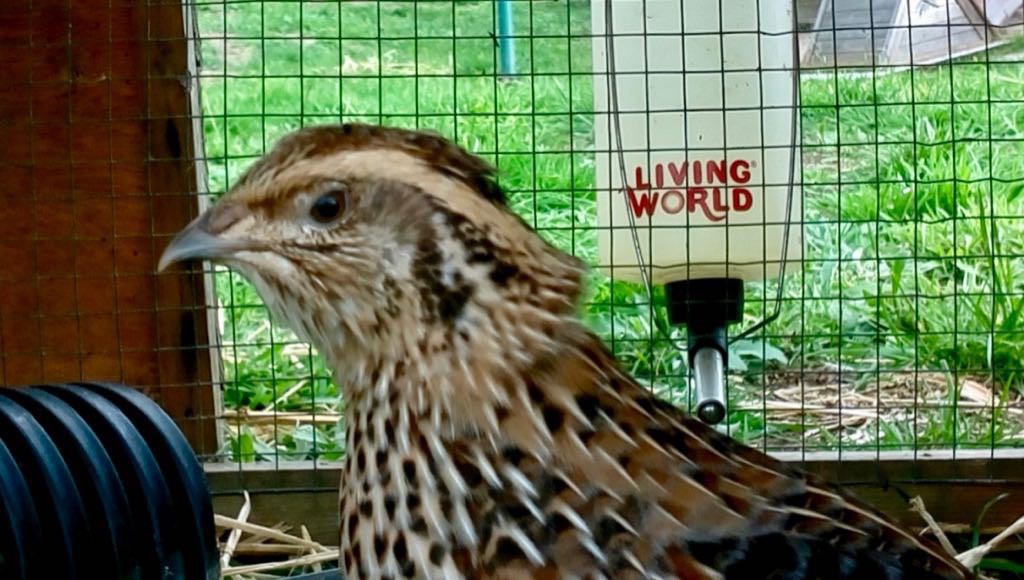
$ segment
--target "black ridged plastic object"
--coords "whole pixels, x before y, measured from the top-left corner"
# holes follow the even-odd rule
[[[94,556],[97,573],[102,572],[105,578],[141,578],[141,570],[130,554],[134,537],[132,531],[125,489],[110,457],[100,440],[84,420],[69,406],[57,397],[38,389],[4,389],[1,393],[27,409],[43,427],[54,442],[75,478],[90,527],[90,554]]]
[[[121,385],[85,384],[0,388],[0,579],[75,578],[214,580],[220,576],[211,500],[202,467],[178,428],[156,403],[135,390]]]
[[[0,441],[0,572],[4,572],[3,576],[13,578],[35,578],[37,570],[31,564],[39,562],[44,549],[39,521],[28,485],[17,464],[16,460],[1,439]]]
[[[77,383],[81,386],[104,397],[113,403],[130,419],[150,446],[160,466],[174,505],[180,541],[183,547],[186,575],[191,578],[219,578],[219,555],[216,539],[213,512],[206,479],[201,465],[175,423],[150,399],[138,391],[121,386],[105,384]]]
[[[27,484],[38,515],[45,551],[31,568],[42,572],[36,578],[51,578],[72,579],[81,577],[77,570],[77,563],[83,561],[87,553],[84,549],[88,536],[84,507],[72,474],[57,448],[42,426],[26,409],[6,398],[0,398],[0,440],[6,444]]]
[[[108,451],[126,489],[136,542],[133,550],[143,570],[142,578],[184,578],[181,550],[173,542],[173,507],[157,461],[148,445],[127,417],[103,397],[79,388],[63,385],[41,387],[70,405],[88,423]]]
[[[289,577],[289,580],[343,580],[344,576],[340,570],[334,569],[331,570],[306,574],[298,576],[293,576]]]

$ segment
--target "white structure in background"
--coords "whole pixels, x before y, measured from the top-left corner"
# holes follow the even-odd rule
[[[801,34],[802,69],[883,66],[893,70],[913,65],[933,64],[973,53],[1005,42],[1024,33],[1024,0],[798,0],[797,5]]]
[[[599,266],[617,279],[641,281],[641,267],[648,267],[654,284],[698,278],[735,278],[755,280],[777,276],[782,262],[784,234],[789,221],[788,260],[798,260],[802,254],[799,146],[794,141],[794,8],[791,0],[611,0],[612,27],[606,21],[607,1],[592,0],[596,159],[598,195]],[[610,98],[609,51],[614,51],[614,78],[617,85],[617,104]],[[638,261],[635,241],[639,242],[643,260]]]

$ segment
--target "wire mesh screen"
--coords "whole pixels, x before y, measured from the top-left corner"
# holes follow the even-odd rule
[[[1020,1],[802,0],[795,2],[799,49],[799,179],[803,197],[796,223],[802,233],[802,257],[781,276],[747,284],[744,327],[779,314],[755,333],[730,343],[727,388],[729,412],[723,431],[767,450],[997,449],[1024,441],[1022,385],[1024,290],[1024,45]],[[598,235],[599,170],[595,117],[603,112],[595,104],[594,13],[603,3],[577,0],[314,2],[234,0],[195,2],[200,50],[201,113],[209,194],[216,197],[281,135],[307,124],[359,121],[438,131],[494,163],[513,209],[556,245],[600,267]],[[344,455],[343,401],[316,353],[271,320],[252,287],[236,274],[218,268],[215,273],[226,439],[221,455],[231,460],[336,459]],[[631,372],[658,394],[688,409],[693,403],[685,351],[686,331],[667,322],[664,292],[595,268],[582,312]],[[686,0],[681,3],[719,12],[728,3]],[[750,0],[755,15],[770,0]]]
[[[194,324],[191,315],[202,302],[201,288],[191,276],[155,276],[160,238],[171,235],[194,214],[196,205],[191,140],[186,138],[191,121],[182,76],[187,72],[180,3],[50,2],[16,0],[0,3],[0,66],[5,81],[0,86],[0,192],[0,387],[76,381],[116,381],[130,384],[156,399],[196,446],[209,452],[216,438],[210,417],[215,413],[208,377],[210,360],[205,329]]]

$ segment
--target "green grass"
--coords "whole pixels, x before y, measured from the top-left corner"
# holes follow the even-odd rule
[[[807,74],[801,85],[806,263],[788,274],[779,317],[761,334],[732,346],[729,431],[744,440],[773,448],[984,447],[1020,443],[1024,429],[1020,417],[1004,408],[1019,397],[1024,356],[1024,180],[1024,70],[1011,54],[1020,45],[955,63],[883,75]],[[218,194],[278,137],[305,124],[356,120],[437,130],[496,163],[513,207],[554,243],[592,263],[596,258],[591,59],[589,1],[516,2],[517,33],[538,37],[518,41],[519,66],[533,75],[498,81],[493,2],[250,2],[201,4],[204,124],[211,193]],[[223,271],[217,277],[217,294],[223,308],[227,409],[265,409],[288,391],[275,410],[332,413],[343,405],[319,358],[284,329],[271,325],[253,289],[239,277]],[[656,291],[653,306],[642,287],[593,275],[585,316],[635,375],[665,396],[686,406],[685,361],[677,347],[686,334],[669,326]],[[344,451],[338,425],[283,422],[274,427],[234,427],[227,452],[236,458],[338,456]],[[783,399],[839,407],[835,386],[841,385],[844,428],[837,428],[834,412],[765,412],[764,406]],[[777,281],[748,285],[747,325],[772,311]],[[984,386],[988,407],[974,408],[960,402],[960,387],[967,378]],[[881,410],[864,422],[848,409]],[[915,394],[932,408],[912,409]]]

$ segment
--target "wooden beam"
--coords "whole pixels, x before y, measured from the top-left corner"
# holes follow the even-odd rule
[[[1010,494],[988,512],[984,524],[986,528],[1005,527],[1024,514],[1024,450],[977,451],[903,453],[844,453],[840,461],[835,453],[794,454],[780,453],[772,455],[846,487],[867,503],[915,529],[923,526],[920,517],[908,509],[908,498],[921,496],[932,515],[942,524],[972,524],[987,502],[1004,492]],[[206,471],[216,513],[235,515],[242,504],[241,490],[248,490],[252,499],[251,521],[267,525],[283,522],[296,526],[306,525],[314,539],[325,544],[336,545],[338,524],[337,508],[341,463],[278,462],[249,464],[207,464]]]
[[[196,215],[197,192],[188,83],[190,74],[182,6],[180,0],[152,0],[112,3],[108,0],[6,0],[0,4],[0,49],[4,62],[4,82],[0,84],[0,189],[4,196],[0,214],[0,386],[77,381],[115,381],[137,386],[164,406],[200,453],[216,451],[215,413],[202,280],[198,275],[155,275],[155,264],[170,235]]]
[[[341,471],[341,463],[313,462],[275,463],[266,462],[251,464],[238,464],[218,463],[205,465],[208,482],[213,498],[215,513],[234,516],[243,503],[242,490],[248,491],[252,501],[249,521],[266,525],[284,522],[292,525],[296,532],[301,524],[307,527],[313,539],[325,545],[338,545],[338,494]]]

